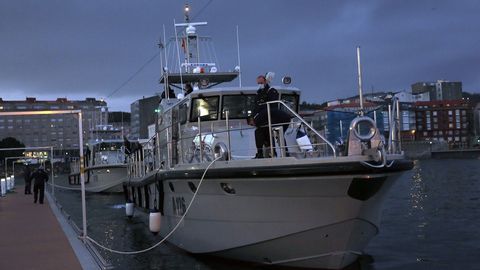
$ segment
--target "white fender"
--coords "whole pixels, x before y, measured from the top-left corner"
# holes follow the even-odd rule
[[[134,203],[130,202],[127,202],[125,206],[126,211],[126,215],[128,218],[132,218],[134,213]]]
[[[161,226],[161,213],[156,210],[155,210],[151,212],[149,216],[149,228],[152,233],[156,235],[157,234],[160,232]]]

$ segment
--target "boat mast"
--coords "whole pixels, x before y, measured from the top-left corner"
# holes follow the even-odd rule
[[[175,23],[175,27],[185,27],[185,36],[181,37],[181,41],[182,47],[184,51],[184,55],[185,62],[184,64],[186,73],[191,73],[193,70],[193,65],[198,66],[200,62],[200,55],[198,43],[199,43],[199,37],[196,32],[196,26],[207,25],[207,22],[200,22],[196,23],[190,22],[189,11],[190,13],[190,8],[187,3],[184,10],[185,18],[185,23]]]
[[[168,92],[168,60],[166,49],[167,44],[166,41],[166,36],[165,25],[163,25],[163,41],[164,47],[163,49],[165,61],[165,67],[162,67],[163,77],[164,79],[165,77],[164,87],[164,91]],[[167,76],[165,76],[166,74]]]
[[[239,87],[242,87],[241,67],[240,58],[240,54],[239,37],[239,28],[237,24],[236,29],[237,47],[238,66],[239,67],[238,71],[239,75]]]
[[[362,75],[361,71],[360,52],[360,46],[357,46],[357,58],[358,76],[358,89],[359,93],[360,111],[360,115],[363,116],[364,114],[363,98],[362,87]]]

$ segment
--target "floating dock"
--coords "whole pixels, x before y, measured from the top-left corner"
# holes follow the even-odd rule
[[[33,204],[33,195],[23,195],[24,186],[16,186],[17,192],[10,192],[4,197],[0,198],[0,269],[33,269],[37,270],[50,269],[99,269],[93,258],[61,214],[53,201],[47,192],[44,204]]]

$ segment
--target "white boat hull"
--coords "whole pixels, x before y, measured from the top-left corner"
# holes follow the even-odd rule
[[[261,263],[300,267],[338,269],[354,262],[372,237],[378,233],[381,205],[385,195],[399,174],[390,174],[307,177],[229,179],[208,179],[204,181],[188,214],[176,232],[170,236],[169,241],[175,245],[191,253],[208,253],[224,257]],[[192,197],[193,191],[187,182],[198,184],[198,180],[179,179],[164,181],[164,215],[160,234],[164,236],[172,230],[179,221]],[[372,197],[364,201],[352,198],[348,193],[354,178],[359,178],[365,181],[383,181],[379,189]],[[227,183],[235,190],[235,194],[227,194],[221,187],[221,183]],[[154,184],[150,184],[149,189],[154,190]],[[169,188],[172,183],[175,193]],[[153,205],[153,198],[150,198],[150,205]]]
[[[86,182],[88,177],[88,182],[85,183],[85,190],[88,192],[99,192],[116,193],[123,192],[122,183],[128,178],[127,173],[127,167],[123,163],[118,165],[109,165],[101,166],[89,167],[85,169],[85,180]],[[73,177],[79,177],[78,174]]]

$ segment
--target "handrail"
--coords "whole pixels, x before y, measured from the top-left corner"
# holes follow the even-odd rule
[[[141,143],[142,146],[142,150],[133,152],[129,159],[129,173],[134,177],[139,177],[144,176],[150,171],[160,169],[164,163],[168,169],[170,167],[169,160],[173,153],[170,151],[170,145],[175,142],[169,141],[166,142],[159,139],[162,131],[169,133],[169,128],[173,127],[174,123],[166,126],[160,131],[157,131],[154,135],[145,142]],[[275,101],[271,102],[267,102],[268,106],[273,103],[279,103],[288,109],[293,116],[299,119],[298,124],[303,124],[317,135],[320,140],[316,143],[312,143],[312,145],[325,146],[325,150],[331,149],[333,153],[333,157],[337,157],[337,152],[334,146],[329,141],[298,114],[281,101]],[[213,130],[205,131],[201,121],[198,117],[197,120],[197,125],[198,129],[196,134],[191,136],[181,136],[181,139],[176,142],[182,145],[182,141],[199,138],[198,150],[194,150],[194,155],[199,155],[200,162],[204,161],[205,155],[203,151],[205,146],[202,139],[203,135],[213,133]],[[215,133],[226,133],[226,138],[228,146],[229,158],[230,160],[232,155],[231,149],[230,134],[231,132],[256,129],[254,127],[230,128],[230,120],[227,112],[227,119],[225,119],[225,129],[216,130]],[[274,126],[281,125],[278,123],[272,124],[270,115],[269,120],[269,125],[270,131]],[[166,152],[163,150],[166,145]],[[269,150],[273,152],[273,147]],[[290,122],[281,124],[290,124]],[[288,148],[288,146],[283,147]]]
[[[324,137],[309,124],[299,115],[281,100],[277,100],[273,101],[270,101],[266,102],[267,105],[267,109],[270,110],[270,104],[274,104],[277,103],[283,105],[291,113],[297,118],[310,129],[319,137],[329,145],[333,152],[333,156],[337,158],[337,155],[335,147]],[[269,117],[269,128],[271,131],[271,123],[270,114]]]
[[[392,97],[392,105],[388,105],[388,114],[389,112],[388,118],[390,127],[389,134],[388,145],[387,150],[388,148],[388,153],[392,154],[393,153],[401,152],[400,133],[400,117],[399,102],[398,98],[394,97],[393,99]]]

